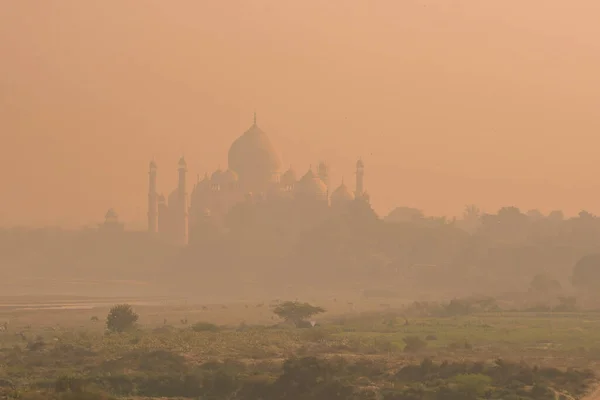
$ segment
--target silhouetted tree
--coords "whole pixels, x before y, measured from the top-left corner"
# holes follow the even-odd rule
[[[418,352],[424,350],[427,346],[427,342],[417,336],[408,336],[403,339],[405,343],[404,352],[413,353]]]
[[[547,218],[551,221],[556,222],[562,222],[564,219],[564,213],[560,210],[554,210],[549,213]]]
[[[325,309],[305,303],[287,301],[277,306],[273,311],[276,315],[288,322],[293,323],[296,327],[300,327],[309,318],[320,313],[325,312]]]
[[[577,262],[573,269],[572,278],[572,284],[576,287],[587,290],[597,290],[600,283],[600,253],[596,253],[594,254],[586,255]]]
[[[132,309],[131,305],[127,304],[121,304],[115,306],[111,308],[107,317],[106,324],[108,330],[115,332],[123,332],[133,328],[139,317]]]
[[[527,211],[526,216],[532,221],[539,221],[545,218],[544,216],[539,210],[535,209],[530,209],[532,210]]]
[[[530,291],[534,292],[546,294],[559,292],[562,288],[561,284],[557,281],[544,274],[537,274],[532,280],[530,284]]]
[[[385,222],[418,222],[425,218],[425,217],[422,211],[418,209],[409,207],[397,207],[390,212],[385,218]]]
[[[460,225],[464,230],[470,233],[475,233],[479,227],[481,223],[481,211],[476,205],[473,204],[465,206],[465,207]]]

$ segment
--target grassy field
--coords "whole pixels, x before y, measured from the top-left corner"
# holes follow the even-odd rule
[[[161,351],[182,357],[187,367],[231,360],[274,374],[284,360],[296,357],[341,358],[377,361],[390,373],[410,364],[420,364],[422,360],[489,363],[499,359],[543,367],[598,369],[600,364],[600,313],[588,312],[553,313],[502,311],[471,313],[459,316],[430,316],[414,315],[398,305],[364,301],[324,300],[318,303],[329,311],[317,318],[317,328],[299,329],[279,324],[280,320],[272,313],[275,302],[260,302],[225,304],[186,304],[183,300],[89,299],[62,299],[46,302],[41,299],[9,299],[0,304],[0,324],[5,323],[6,329],[0,333],[0,384],[13,389],[37,388],[50,386],[63,376],[72,375],[91,377],[112,374],[135,374],[139,366],[122,366],[113,371],[110,363],[138,354],[154,354]],[[104,322],[111,303],[128,301],[140,316],[138,330],[121,334],[106,334]],[[406,338],[416,337],[422,344],[417,351],[405,352]],[[193,328],[200,322],[215,324],[211,329]],[[157,359],[157,363],[170,363],[164,359]]]

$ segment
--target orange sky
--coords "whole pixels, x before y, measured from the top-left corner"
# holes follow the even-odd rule
[[[147,163],[153,155],[159,164],[159,188],[168,193],[175,183],[177,157],[184,152],[192,175],[226,166],[228,145],[250,125],[255,108],[260,126],[270,135],[286,163],[302,172],[323,157],[331,164],[333,181],[352,180],[355,158],[362,156],[367,166],[366,184],[377,212],[386,213],[396,205],[417,206],[429,214],[459,214],[466,203],[475,203],[490,212],[506,204],[546,211],[559,208],[572,215],[583,208],[600,214],[600,50],[600,1],[528,0],[492,1],[470,0],[320,0],[142,1],[21,0],[3,2],[0,11],[0,156],[0,225],[20,224],[73,226],[100,221],[107,208],[114,207],[125,221],[145,221]]]

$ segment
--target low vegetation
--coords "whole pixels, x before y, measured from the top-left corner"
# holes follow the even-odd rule
[[[511,363],[499,359],[489,363],[462,361],[436,363],[426,358],[418,364],[391,368],[383,361],[364,358],[349,361],[341,356],[328,359],[312,357],[290,358],[277,367],[266,364],[249,364],[230,361],[218,362],[206,362],[194,365],[168,351],[141,357],[136,353],[126,353],[120,360],[132,364],[134,372],[128,374],[105,365],[93,376],[62,376],[55,381],[53,387],[23,395],[24,399],[48,398],[65,399],[108,399],[107,391],[117,396],[170,397],[212,399],[320,399],[324,400],[373,399],[395,400],[414,399],[454,399],[459,400],[484,398],[493,399],[554,399],[557,393],[582,395],[594,375],[589,371],[561,371],[557,369],[532,367],[524,363]]]
[[[86,321],[87,325],[69,328],[48,327],[48,320],[26,326],[12,326],[0,334],[0,397],[5,398],[73,400],[77,399],[146,398],[254,399],[381,399],[385,400],[446,399],[529,399],[580,398],[595,385],[595,370],[600,358],[600,343],[596,337],[600,326],[600,314],[590,311],[531,311],[502,309],[493,298],[468,298],[439,303],[415,303],[395,309],[340,315],[323,315],[318,324],[306,324],[307,319],[326,312],[323,308],[306,303],[282,302],[272,305],[271,312],[284,322],[267,325],[220,325],[202,320],[190,321],[180,315],[195,312],[193,307],[169,310],[155,326],[144,325],[148,311],[139,314],[129,305],[118,305],[109,310],[105,327],[90,319],[93,313],[79,316],[76,311],[63,311]],[[177,326],[167,325],[167,319],[180,320]],[[232,308],[220,307],[222,313],[237,312]],[[246,317],[250,309],[246,304],[243,308]]]
[[[106,326],[109,331],[116,332],[122,332],[133,329],[134,326],[139,317],[133,310],[129,304],[120,304],[122,305],[117,305],[112,308],[111,309],[107,317]]]

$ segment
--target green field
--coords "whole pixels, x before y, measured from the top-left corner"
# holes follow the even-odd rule
[[[118,397],[133,397],[139,389],[119,389],[105,383],[121,375],[137,382],[141,375],[154,377],[167,372],[186,373],[209,363],[244,365],[243,377],[258,376],[270,381],[276,378],[284,360],[296,357],[316,357],[320,359],[378,363],[388,375],[396,373],[403,367],[430,359],[434,362],[493,363],[498,359],[540,367],[553,367],[563,371],[572,368],[597,370],[600,360],[600,313],[590,312],[555,313],[497,311],[457,316],[431,317],[412,315],[405,309],[362,304],[364,311],[347,312],[348,303],[324,302],[328,312],[318,318],[317,327],[301,329],[281,324],[272,311],[274,303],[252,303],[189,305],[165,302],[153,305],[132,303],[140,317],[137,330],[119,334],[106,334],[104,321],[110,308],[90,301],[85,309],[81,303],[70,302],[70,309],[44,308],[49,304],[5,305],[0,310],[0,323],[6,322],[6,330],[0,333],[0,383],[9,394],[53,388],[60,379],[75,376],[96,385]],[[379,376],[362,385],[382,390],[392,384],[392,379]],[[418,337],[422,345],[413,352],[404,349],[407,337]],[[140,359],[144,354],[156,356],[149,371]],[[581,396],[584,388],[570,390],[574,397]],[[591,384],[588,378],[585,390],[590,390]],[[202,327],[199,322],[215,324]]]

